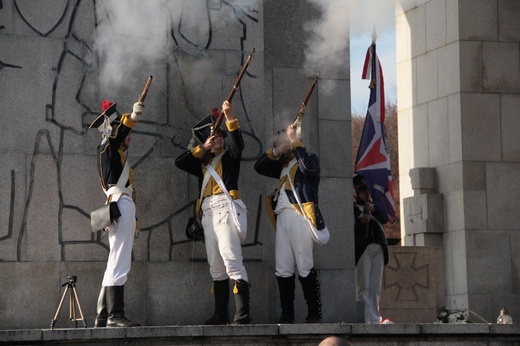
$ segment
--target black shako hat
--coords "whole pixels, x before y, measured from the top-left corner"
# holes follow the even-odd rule
[[[353,186],[356,191],[365,188],[367,188],[367,184],[365,180],[362,175],[358,174],[353,177]]]
[[[208,115],[198,122],[192,129],[193,134],[196,139],[201,143],[205,143],[205,142],[211,133],[211,127],[215,122],[219,116],[219,112],[217,108],[213,108],[212,113]],[[223,138],[226,138],[227,134],[221,127],[217,128],[217,132],[222,134]]]
[[[109,123],[111,123],[117,120],[118,116],[116,107],[118,103],[113,103],[107,100],[103,100],[102,103],[102,113],[90,124],[89,129],[93,128],[97,128],[100,132],[102,132],[104,123],[105,123],[105,118],[109,118]]]

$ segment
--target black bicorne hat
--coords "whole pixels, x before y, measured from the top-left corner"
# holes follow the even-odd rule
[[[101,133],[103,130],[103,125],[105,122],[105,118],[108,118],[109,122],[110,123],[111,123],[117,120],[118,116],[117,109],[116,110],[117,103],[111,103],[110,101],[104,100],[102,102],[102,108],[103,112],[98,116],[96,118],[91,124],[89,127],[89,129],[93,128],[97,128]]]
[[[192,129],[193,134],[196,139],[201,143],[205,143],[205,142],[210,135],[211,131],[211,127],[217,119],[219,115],[219,112],[217,108],[214,108],[211,113],[198,122]],[[216,129],[218,133],[221,133],[224,138],[227,136],[227,132],[223,130],[220,127]]]

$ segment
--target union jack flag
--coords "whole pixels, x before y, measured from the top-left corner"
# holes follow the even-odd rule
[[[370,96],[367,113],[356,158],[355,169],[355,173],[360,174],[367,183],[371,195],[374,203],[380,210],[385,211],[388,215],[390,222],[395,222],[395,215],[390,158],[387,148],[385,129],[384,125],[385,119],[385,105],[384,82],[382,68],[376,53],[376,46],[374,42],[367,51],[362,76],[363,79],[371,79],[370,88]]]

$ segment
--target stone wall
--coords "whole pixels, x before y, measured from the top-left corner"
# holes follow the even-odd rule
[[[174,158],[184,150],[191,137],[191,127],[215,107],[219,107],[229,92],[248,53],[255,47],[255,54],[233,102],[246,142],[239,186],[249,210],[249,234],[243,249],[246,265],[252,284],[252,315],[256,323],[274,322],[279,316],[278,296],[274,273],[274,252],[273,231],[264,213],[264,196],[274,188],[275,182],[256,174],[253,169],[254,159],[272,144],[272,134],[293,119],[317,70],[303,69],[303,54],[307,36],[302,25],[320,14],[306,1],[248,1],[244,2],[168,1],[156,13],[131,1],[123,10],[116,7],[120,1],[4,1],[0,9],[0,90],[3,122],[0,145],[0,328],[40,328],[48,326],[57,307],[68,275],[78,275],[77,289],[86,318],[91,323],[108,252],[107,240],[90,232],[89,213],[105,201],[96,172],[96,149],[101,137],[96,130],[88,131],[88,125],[100,112],[102,98],[117,102],[119,112],[129,112],[150,74],[154,77],[147,99],[142,121],[135,127],[130,153],[137,193],[137,215],[141,223],[141,236],[135,242],[132,267],[126,289],[126,304],[129,317],[146,325],[201,324],[213,310],[213,298],[209,292],[212,283],[205,257],[204,244],[187,242],[184,229],[197,195],[196,180],[174,167]],[[336,203],[351,193],[349,69],[346,62],[343,70],[333,74],[324,74],[309,103],[303,123],[303,140],[310,150],[319,154],[322,160],[321,206],[333,239],[328,245],[315,248],[316,267],[321,275],[324,321],[355,321],[355,289],[352,235],[345,226],[353,224],[351,206]],[[297,287],[297,321],[303,321],[307,308]],[[337,83],[326,92],[319,85],[326,82]],[[59,319],[67,321],[66,307]],[[155,23],[152,31],[146,24]],[[137,17],[120,16],[129,13]]]
[[[451,307],[471,309],[492,323],[504,305],[513,317],[520,318],[520,308],[517,246],[520,235],[515,217],[520,205],[520,155],[518,140],[520,129],[518,110],[520,106],[520,39],[519,28],[520,3],[515,0],[418,0],[401,2],[401,10],[397,17],[397,58],[400,174],[400,194],[402,199],[417,200],[419,196],[414,196],[411,168],[431,168],[436,171],[436,196],[442,196],[442,203],[428,203],[428,213],[431,217],[433,204],[442,208],[442,241],[444,260],[446,303]],[[421,245],[425,237],[417,237],[415,231],[410,228],[404,230],[405,245]],[[415,212],[412,208],[402,208],[403,219],[417,213],[418,209],[416,204]],[[439,242],[438,230],[431,228],[429,235]]]

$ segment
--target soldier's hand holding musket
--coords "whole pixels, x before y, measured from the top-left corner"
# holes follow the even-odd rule
[[[222,148],[224,145],[223,131],[219,128],[217,131],[209,135],[202,147],[203,151],[210,151],[214,148],[218,150]],[[223,102],[222,109],[222,113],[224,113],[227,123],[236,119],[232,113],[232,103],[227,100]]]
[[[145,103],[137,101],[139,102],[134,103],[133,108],[133,110],[131,114],[131,119],[135,121],[139,121],[140,115],[141,117],[144,108],[144,104]]]

